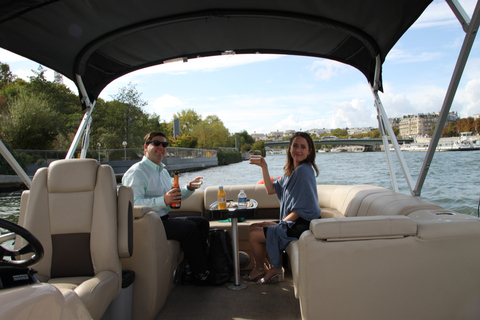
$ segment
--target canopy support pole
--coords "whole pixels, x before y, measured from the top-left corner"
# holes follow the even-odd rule
[[[395,170],[391,157],[388,139],[390,139],[403,172],[410,192],[413,197],[413,187],[414,183],[409,170],[399,146],[397,139],[384,109],[378,93],[380,81],[381,58],[377,55],[376,59],[375,84],[370,86],[373,94],[379,122],[379,129],[382,135],[382,137],[392,182],[392,186],[395,192],[398,192],[398,187],[396,179]]]
[[[74,158],[75,151],[83,135],[82,146],[80,157],[85,159],[89,144],[90,127],[92,119],[91,116],[94,108],[95,100],[93,104],[89,98],[83,83],[81,76],[77,74],[76,77],[78,86],[83,103],[86,105],[86,111],[81,122],[79,126],[65,158],[66,159],[70,159]]]
[[[30,178],[23,169],[7,148],[3,142],[4,141],[0,140],[0,152],[9,164],[17,174],[27,187],[29,189],[31,188],[31,184],[32,182]]]
[[[477,2],[472,18],[471,23],[460,4],[455,0],[446,0],[459,20],[466,32],[465,38],[449,85],[435,129],[428,148],[427,153],[420,172],[414,191],[414,196],[420,196],[423,185],[440,138],[450,110],[455,95],[464,70],[480,24],[480,3]]]
[[[382,136],[383,144],[385,147],[385,152],[389,169],[392,185],[393,189],[395,192],[399,192],[399,190],[395,172],[393,163],[389,148],[388,137],[385,130],[383,117],[381,115],[377,106],[377,113],[378,125],[380,132]]]

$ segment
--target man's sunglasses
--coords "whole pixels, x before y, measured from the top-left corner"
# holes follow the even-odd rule
[[[156,140],[150,140],[152,141],[147,141],[146,145],[151,144],[149,143],[153,143],[155,147],[157,147],[161,145],[165,148],[168,146],[168,142],[164,142]]]

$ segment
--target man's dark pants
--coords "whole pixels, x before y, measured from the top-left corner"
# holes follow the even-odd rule
[[[192,269],[193,273],[197,275],[202,274],[207,271],[206,254],[206,246],[209,229],[209,222],[206,218],[197,216],[192,216],[188,217],[180,217],[174,218],[162,217],[167,239],[172,240],[176,240],[180,242],[181,249],[183,250],[185,257]]]

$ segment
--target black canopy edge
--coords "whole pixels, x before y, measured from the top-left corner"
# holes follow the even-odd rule
[[[293,20],[311,24],[320,25],[344,32],[359,41],[370,57],[371,63],[375,64],[376,56],[381,54],[379,48],[371,36],[356,28],[336,21],[309,15],[278,11],[243,10],[214,9],[155,19],[132,25],[111,32],[89,43],[77,56],[74,69],[75,73],[81,76],[85,75],[87,68],[94,69],[105,74],[111,74],[111,77],[107,77],[92,87],[87,84],[85,86],[90,99],[95,100],[104,87],[117,78],[133,71],[160,64],[167,60],[181,57],[180,56],[168,57],[141,65],[128,66],[117,61],[112,61],[111,57],[102,56],[99,48],[121,37],[148,29],[179,23],[197,20],[206,20],[210,18],[265,18]],[[366,74],[360,65],[356,65],[347,59],[328,55],[321,55],[312,53],[282,50],[278,51],[273,50],[259,49],[240,50],[235,48],[226,48],[234,50],[238,53],[258,53],[281,54],[291,54],[305,56],[312,56],[334,60],[348,64],[360,70],[371,84],[374,80],[374,73]],[[223,52],[215,51],[210,51],[193,55],[181,55],[187,59],[219,55]],[[122,72],[112,72],[105,68],[99,68],[100,60],[105,66],[116,64],[122,67]],[[96,59],[97,64],[91,62]],[[381,57],[382,63],[385,57]]]

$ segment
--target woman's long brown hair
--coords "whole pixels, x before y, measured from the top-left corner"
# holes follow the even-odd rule
[[[316,155],[315,148],[313,140],[310,135],[304,132],[296,132],[291,138],[289,144],[287,154],[287,162],[284,168],[284,172],[286,176],[290,176],[293,172],[295,168],[294,167],[294,162],[292,157],[290,151],[293,141],[297,137],[302,137],[306,139],[309,149],[310,153],[305,160],[301,162],[301,164],[305,163],[309,163],[314,169],[316,173],[316,176],[318,176],[319,172],[318,168],[315,163],[315,159]]]

